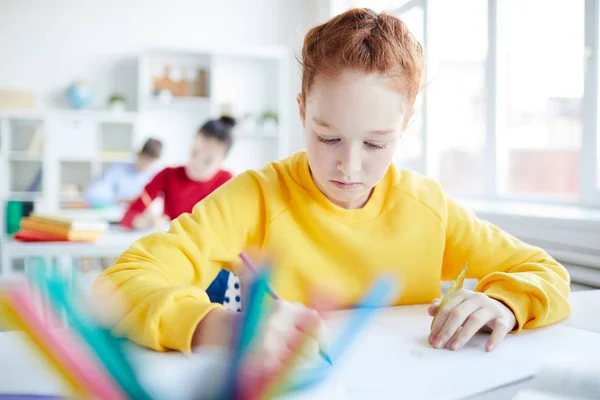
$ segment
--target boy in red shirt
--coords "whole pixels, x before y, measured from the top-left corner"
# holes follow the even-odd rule
[[[195,138],[191,155],[188,162],[185,166],[167,167],[157,174],[145,187],[141,194],[129,207],[121,221],[123,227],[131,229],[147,229],[156,227],[163,224],[165,219],[173,220],[183,213],[191,213],[194,206],[220,186],[233,177],[232,173],[220,168],[233,143],[233,136],[232,131],[236,121],[232,117],[222,116],[221,118],[207,121],[200,129]],[[228,308],[235,310],[240,309],[239,282],[236,277],[229,282],[229,271],[222,270],[207,291],[212,302],[227,303]],[[158,195],[164,199],[164,209],[162,218],[158,219],[144,211]],[[226,297],[228,282],[231,287],[230,292]]]

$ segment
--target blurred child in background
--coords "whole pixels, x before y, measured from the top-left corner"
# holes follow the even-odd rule
[[[154,166],[156,161],[160,159],[163,146],[160,140],[150,138],[145,143],[136,158],[135,162],[125,163],[117,163],[111,164],[101,178],[92,183],[84,193],[84,198],[85,202],[95,207],[107,205],[114,205],[120,203],[129,203],[138,197],[147,183],[153,178],[156,173]]]

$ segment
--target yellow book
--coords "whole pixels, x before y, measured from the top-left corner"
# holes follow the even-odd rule
[[[103,232],[95,231],[89,231],[75,230],[64,227],[42,222],[32,219],[29,216],[21,219],[20,225],[21,229],[25,230],[49,233],[58,237],[56,238],[73,241],[95,241],[101,238]]]
[[[59,216],[34,213],[28,217],[33,220],[66,228],[74,230],[89,231],[106,231],[108,228],[108,223],[104,221],[94,220],[76,219]]]

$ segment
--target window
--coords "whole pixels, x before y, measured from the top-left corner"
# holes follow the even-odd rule
[[[582,108],[584,69],[584,0],[505,0],[499,3],[498,60],[498,86],[499,92],[498,115],[500,127],[497,137],[498,149],[498,188],[501,195],[524,197],[531,196],[576,199],[580,189],[580,158],[582,127]]]
[[[431,0],[428,4],[428,22],[429,30],[427,54],[428,74],[427,78],[428,102],[427,144],[429,156],[428,173],[437,178],[446,190],[462,194],[484,194],[484,152],[486,133],[486,100],[485,81],[487,49],[487,2],[479,0]]]
[[[410,122],[400,141],[395,160],[396,164],[404,168],[411,169],[421,172],[425,172],[425,166],[423,165],[424,153],[424,143],[423,130],[424,126],[423,99],[422,95],[419,95],[415,103],[415,116]],[[417,41],[423,45],[424,41],[424,15],[422,7],[412,7],[406,11],[397,14],[407,26]]]
[[[489,200],[510,200],[600,207],[600,103],[599,48],[600,36],[600,0],[336,0],[348,7],[362,7],[390,11],[402,18],[424,47],[427,60],[426,87],[416,106],[417,115],[402,139],[396,161],[402,167],[415,169],[438,180],[451,195]]]

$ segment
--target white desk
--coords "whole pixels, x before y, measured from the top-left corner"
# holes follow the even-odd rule
[[[343,361],[335,366],[334,373],[329,382],[309,393],[293,395],[290,399],[361,399],[366,398],[387,399],[404,398],[402,390],[424,381],[429,385],[441,387],[445,390],[454,385],[466,387],[474,392],[460,398],[485,400],[510,399],[523,385],[523,379],[534,374],[543,359],[551,358],[561,351],[584,356],[592,355],[595,350],[600,358],[600,333],[574,328],[589,320],[600,317],[596,312],[600,299],[600,290],[588,292],[577,292],[572,294],[573,318],[551,327],[521,335],[510,335],[493,353],[486,353],[476,346],[455,352],[430,349],[426,343],[430,319],[426,314],[425,306],[415,306],[392,308],[382,311]],[[50,373],[34,358],[17,333],[0,333],[0,392],[43,393],[59,394],[62,390],[56,378]],[[202,384],[214,385],[218,380],[213,374],[227,370],[222,358],[207,350],[202,358],[196,358],[195,365],[181,368],[175,364],[182,362],[179,353],[161,354],[145,350],[137,350],[135,354],[137,362],[148,381],[153,383],[171,381],[168,398],[185,398],[185,385],[179,384],[176,379],[186,379],[195,385]],[[420,346],[427,364],[418,365],[400,344],[394,345],[393,341],[399,336]],[[505,372],[509,377],[497,376],[491,379],[486,376],[487,365],[507,358],[518,361]],[[448,364],[454,365],[451,369],[452,379],[442,383],[433,382],[428,375],[433,365]],[[337,324],[344,321],[344,314],[337,314],[329,323],[334,333]],[[454,397],[437,394],[433,396],[437,400]],[[344,391],[338,397],[334,392],[339,389]],[[521,382],[507,383],[520,378]],[[481,337],[478,344],[487,338]],[[162,379],[151,379],[157,375]]]
[[[14,259],[39,256],[50,257],[69,257],[73,258],[86,257],[114,257],[118,256],[122,253],[134,242],[138,239],[150,233],[152,231],[128,231],[115,227],[111,227],[97,242],[89,243],[65,242],[21,242],[8,238],[2,250],[2,267],[3,274],[12,275],[12,265]]]

